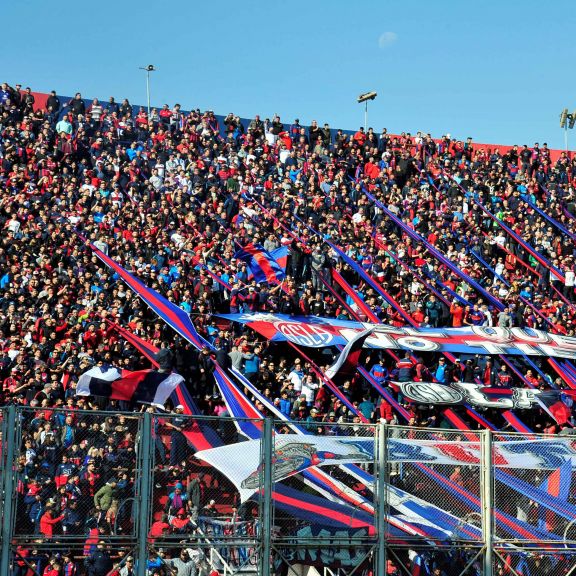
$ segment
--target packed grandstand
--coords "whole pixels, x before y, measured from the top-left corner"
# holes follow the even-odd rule
[[[239,498],[233,483],[195,457],[195,421],[190,415],[216,416],[207,436],[227,440],[243,432],[223,417],[280,416],[319,436],[369,435],[375,422],[408,425],[407,439],[416,439],[428,429],[541,433],[553,437],[573,434],[572,392],[576,387],[576,371],[569,359],[507,354],[445,354],[366,349],[354,374],[342,382],[326,382],[325,373],[337,351],[329,348],[303,348],[265,337],[250,326],[250,318],[312,317],[422,329],[470,328],[530,329],[567,337],[574,336],[576,201],[573,185],[576,163],[569,155],[538,144],[500,147],[420,133],[395,135],[361,128],[353,134],[313,121],[309,127],[275,117],[244,120],[232,113],[218,118],[212,111],[183,111],[179,104],[150,110],[111,98],[106,102],[39,94],[3,83],[0,89],[0,263],[1,406],[17,406],[21,430],[17,452],[15,547],[11,575],[133,575],[135,560],[110,538],[131,529],[137,452],[134,446],[143,409],[155,414],[154,522],[148,535],[150,541],[175,536],[150,556],[148,574],[185,576],[205,569],[195,550],[178,544],[187,533],[212,528],[216,517],[254,531],[254,510]],[[129,398],[75,394],[80,376],[91,369],[112,366],[129,371],[148,370],[160,349],[170,349],[173,369],[185,379],[161,410]],[[451,389],[463,384],[489,389],[480,402],[445,404],[411,398],[406,382],[424,382]],[[537,498],[521,503],[513,498],[499,505],[513,519],[539,526],[540,534],[562,534],[569,521],[559,516],[540,521]],[[178,306],[193,321],[193,338],[176,329],[141,294],[146,287]],[[436,559],[424,553],[405,560],[410,569],[424,565],[429,573],[450,575],[465,568],[469,557]],[[527,555],[516,562],[534,573],[564,573],[572,560]],[[235,410],[222,388],[235,384],[219,367],[242,376],[237,392],[245,395],[253,409]],[[555,405],[542,401],[493,407],[519,388],[559,400]],[[478,480],[475,473],[451,465],[448,481],[469,490]],[[394,470],[396,485],[426,500],[426,488]],[[392,558],[387,573],[402,573]]]

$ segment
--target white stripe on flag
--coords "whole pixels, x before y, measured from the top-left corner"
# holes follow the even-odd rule
[[[325,375],[328,379],[332,380],[343,366],[351,351],[356,343],[361,339],[365,339],[373,332],[375,328],[371,328],[358,333],[352,338],[346,345],[341,352],[335,363],[333,364],[326,370]]]
[[[160,383],[156,391],[152,405],[163,407],[169,397],[178,385],[184,381],[184,378],[179,374],[173,372],[165,379]]]
[[[94,378],[111,382],[121,378],[121,373],[115,367],[107,366],[98,366],[92,368],[81,375],[76,386],[76,396],[91,396],[90,387],[90,381]]]

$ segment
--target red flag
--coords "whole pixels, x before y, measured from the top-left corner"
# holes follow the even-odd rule
[[[534,397],[536,400],[545,411],[560,425],[567,423],[570,419],[571,415],[571,410],[561,399],[557,393],[551,394],[540,394]]]

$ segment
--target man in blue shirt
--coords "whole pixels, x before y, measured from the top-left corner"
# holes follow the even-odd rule
[[[67,135],[71,135],[73,131],[73,125],[69,122],[68,115],[64,114],[62,118],[56,125],[56,131],[59,135],[63,133]]]
[[[382,384],[388,376],[388,370],[382,365],[380,361],[375,363],[370,370],[370,375],[380,384]]]
[[[438,383],[445,384],[446,382],[446,365],[445,358],[441,357],[439,360],[438,364],[434,373],[434,376]]]
[[[4,105],[11,97],[11,93],[7,83],[2,83],[1,87],[0,88],[0,105]]]
[[[287,391],[282,391],[280,401],[280,412],[285,416],[289,417],[291,412],[292,404]]]
[[[371,421],[375,410],[375,405],[370,399],[367,395],[363,397],[363,401],[360,403],[358,407],[360,411],[367,420]]]

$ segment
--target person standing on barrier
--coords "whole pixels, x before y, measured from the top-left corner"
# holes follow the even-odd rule
[[[169,460],[170,466],[175,466],[184,460],[186,456],[187,444],[186,439],[183,433],[187,426],[188,420],[184,414],[184,407],[181,405],[177,405],[174,411],[175,416],[166,422],[167,426],[172,429],[170,437],[170,458]]]
[[[160,421],[158,417],[152,416],[153,438],[154,438],[155,454],[160,464],[164,465],[166,460],[166,455],[165,448],[164,444],[160,435]],[[146,411],[154,415],[155,411],[154,407],[150,406]]]
[[[198,517],[199,512],[202,508],[205,502],[206,486],[204,479],[204,473],[200,472],[198,476],[190,481],[187,486],[187,491],[189,502],[191,509],[191,515],[193,520],[196,521]]]
[[[112,500],[116,497],[116,493],[117,481],[114,477],[107,480],[106,484],[99,489],[95,494],[93,499],[95,507],[100,510],[104,511],[104,512],[108,510],[112,503]]]

